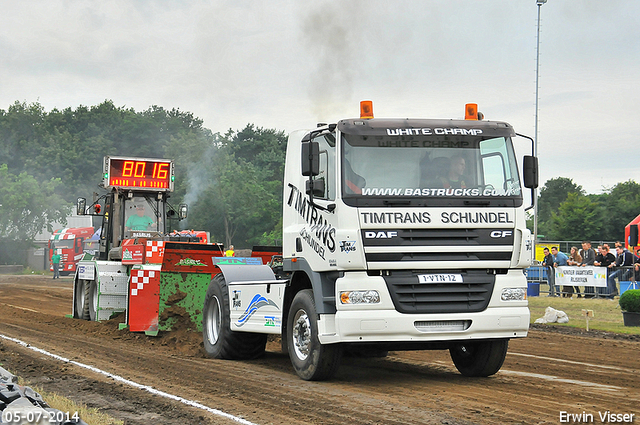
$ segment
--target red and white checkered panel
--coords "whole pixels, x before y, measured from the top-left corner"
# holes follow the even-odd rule
[[[146,243],[145,262],[148,264],[162,264],[164,253],[164,241],[147,241]]]
[[[128,306],[127,321],[130,330],[135,332],[142,331],[146,332],[158,330],[159,289],[160,277],[160,265],[150,265],[146,266],[137,266],[145,268],[133,268],[130,273]]]
[[[151,280],[159,277],[159,272],[155,270],[132,270],[131,275],[131,286],[130,284],[131,291],[131,296],[136,296],[144,289],[146,283],[147,287]]]

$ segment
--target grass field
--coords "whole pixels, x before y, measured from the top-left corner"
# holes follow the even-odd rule
[[[589,317],[589,329],[628,334],[640,334],[640,327],[630,327],[624,326],[622,314],[617,297],[612,301],[605,299],[595,299],[575,298],[547,297],[545,293],[541,293],[541,296],[535,297],[528,297],[530,312],[531,310],[531,324],[537,319],[544,316],[546,307],[551,307],[557,310],[565,311],[569,318],[569,322],[565,324],[553,323],[547,325],[552,326],[566,326],[586,329],[586,318],[583,314],[582,310],[593,310],[593,317]]]

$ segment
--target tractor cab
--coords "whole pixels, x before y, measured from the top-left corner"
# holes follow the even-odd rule
[[[187,206],[182,204],[176,209],[168,202],[169,194],[173,190],[174,172],[174,163],[170,160],[165,160],[107,156],[104,161],[103,180],[101,186],[109,191],[101,196],[94,195],[94,201],[88,206],[85,198],[77,198],[77,215],[94,215],[102,217],[102,226],[96,238],[91,242],[95,259],[104,260],[122,260],[122,247],[130,243],[135,243],[139,240],[161,240],[175,226],[171,223],[187,218]]]

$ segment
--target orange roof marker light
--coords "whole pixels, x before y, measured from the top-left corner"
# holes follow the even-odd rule
[[[372,119],[374,118],[373,111],[373,105],[372,101],[365,100],[360,102],[360,118],[363,119]]]
[[[478,118],[477,112],[478,108],[478,105],[474,103],[470,103],[465,105],[465,120],[477,120]]]
[[[478,112],[478,105],[474,103],[470,103],[465,105],[465,120],[481,120],[485,117],[484,116],[481,112]]]

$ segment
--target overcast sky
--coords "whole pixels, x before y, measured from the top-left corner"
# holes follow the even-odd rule
[[[154,105],[191,112],[214,132],[243,128],[247,123],[288,132],[359,115],[359,100],[372,99],[376,117],[463,118],[465,103],[476,102],[486,118],[510,122],[518,132],[534,137],[535,117],[537,1],[533,0],[343,0],[339,1],[247,0],[217,1],[117,0],[107,1],[55,0],[0,0],[0,109],[6,109],[16,101],[42,104],[46,111],[96,105],[109,98],[116,105],[142,111]],[[569,177],[591,194],[630,179],[640,182],[640,153],[636,125],[640,125],[640,36],[640,0],[550,0],[541,7],[540,79],[538,149],[542,184],[552,177]]]

